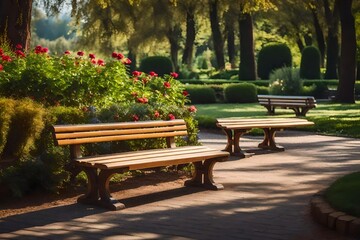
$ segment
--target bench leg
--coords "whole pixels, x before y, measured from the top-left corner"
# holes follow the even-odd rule
[[[260,148],[273,150],[271,151],[284,151],[284,147],[277,145],[275,141],[275,134],[277,130],[281,130],[279,129],[270,128],[265,128],[264,130],[263,128],[264,134],[264,140],[257,146]]]
[[[112,175],[119,172],[119,170],[114,171],[110,170],[102,170],[98,173],[97,169],[93,168],[85,168],[83,169],[86,174],[88,179],[87,190],[86,194],[78,198],[77,202],[85,204],[98,205],[106,208],[112,210],[119,210],[125,208],[124,204],[121,203],[111,197],[109,189],[109,183]]]
[[[223,161],[227,160],[225,159],[227,158],[217,158],[213,159],[209,159],[202,162],[195,162],[193,163],[195,168],[192,179],[190,180],[185,181],[185,186],[190,186],[203,187],[207,189],[214,190],[220,190],[224,188],[222,184],[218,184],[214,182],[213,177],[213,168],[216,162]]]
[[[275,115],[275,107],[274,106],[268,105],[269,106],[264,106],[267,110],[268,111],[268,115]]]
[[[247,130],[234,130],[234,134],[232,130],[228,129],[223,129],[227,137],[227,144],[224,150],[225,151],[229,152],[232,155],[238,156],[243,158],[246,157],[253,155],[253,154],[243,151],[240,146],[240,137],[249,131]]]

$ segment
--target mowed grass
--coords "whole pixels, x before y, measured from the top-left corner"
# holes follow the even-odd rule
[[[322,134],[360,138],[360,102],[356,102],[356,104],[343,104],[324,102],[318,103],[316,108],[311,109],[307,114],[305,118],[315,123],[315,126],[309,127],[295,128],[298,130],[303,130],[310,131]],[[239,117],[244,118],[282,117],[295,117],[294,111],[290,109],[286,109],[276,108],[275,115],[271,116],[267,115],[267,109],[257,103],[252,103],[250,104],[200,104],[196,105],[197,109],[196,119],[199,121],[199,126],[207,128],[216,128],[215,122],[217,118]]]

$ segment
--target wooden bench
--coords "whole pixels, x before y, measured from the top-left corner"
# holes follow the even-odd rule
[[[249,131],[254,128],[258,128],[264,130],[264,139],[258,146],[259,148],[272,150],[273,151],[284,151],[284,148],[276,144],[275,139],[275,135],[276,131],[282,130],[288,128],[308,126],[314,125],[314,123],[309,121],[305,119],[293,118],[243,118],[239,119],[233,118],[225,118],[221,119],[217,119],[217,126],[222,129],[225,133],[227,137],[227,144],[224,150],[234,155],[242,157],[247,157],[252,155],[247,153],[240,148],[240,137]]]
[[[258,102],[268,110],[268,114],[270,115],[274,115],[275,113],[275,109],[276,107],[280,107],[284,109],[291,109],[295,111],[296,116],[305,116],[307,112],[311,109],[316,107],[316,101],[314,97],[310,96],[288,96],[266,95],[257,95],[258,99]]]
[[[53,126],[53,136],[56,145],[70,145],[71,161],[82,170],[86,173],[88,180],[88,189],[87,193],[79,198],[78,202],[90,204],[100,205],[112,210],[124,209],[124,205],[111,197],[109,189],[109,183],[113,174],[134,170],[145,169],[175,165],[193,163],[195,168],[192,179],[185,182],[185,186],[199,186],[214,190],[222,189],[223,185],[214,183],[212,171],[215,163],[224,161],[228,159],[229,153],[222,151],[213,149],[203,146],[191,146],[175,147],[175,137],[187,135],[187,128],[184,120],[180,119],[178,120],[164,121],[153,121],[95,124],[67,125],[57,125]],[[95,143],[128,140],[142,140],[150,138],[164,138],[167,148],[163,149],[152,149],[91,156],[82,156],[81,145],[91,143]]]

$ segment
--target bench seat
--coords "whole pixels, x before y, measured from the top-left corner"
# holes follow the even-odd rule
[[[61,146],[70,146],[71,160],[74,167],[85,172],[88,179],[88,189],[87,193],[79,198],[78,202],[89,204],[93,204],[100,205],[112,210],[124,209],[124,205],[111,197],[109,186],[110,179],[116,173],[122,173],[133,170],[138,170],[192,163],[195,167],[192,179],[185,182],[185,186],[198,186],[214,190],[223,189],[223,186],[214,182],[212,173],[215,163],[225,161],[229,158],[229,153],[203,146],[191,146],[175,147],[175,137],[183,136],[187,135],[187,128],[184,120],[179,119],[170,121],[149,121],[125,123],[91,124],[69,125],[57,125],[53,126],[53,132],[55,144]],[[165,139],[167,148],[157,149],[150,149],[98,155],[90,156],[82,156],[81,146],[84,144],[106,142],[129,140],[144,140],[151,138],[156,138]]]
[[[264,130],[264,140],[258,146],[259,148],[272,150],[273,151],[284,151],[283,147],[276,144],[275,139],[275,132],[288,128],[311,126],[315,124],[314,123],[305,119],[293,118],[219,118],[216,123],[219,128],[221,128],[227,137],[227,144],[224,150],[234,155],[242,157],[247,157],[252,155],[240,149],[240,137],[254,128],[258,128]]]
[[[307,112],[311,109],[316,107],[316,101],[314,97],[310,96],[289,96],[269,95],[257,95],[259,104],[263,106],[268,110],[268,114],[270,115],[274,115],[275,113],[275,109],[276,107],[280,107],[284,109],[291,109],[295,111],[296,116],[305,116]]]

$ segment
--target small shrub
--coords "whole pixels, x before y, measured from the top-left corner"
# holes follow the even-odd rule
[[[146,73],[150,73],[152,71],[156,72],[159,76],[163,76],[170,73],[174,71],[174,68],[172,62],[169,57],[161,56],[152,56],[143,59],[140,64],[139,70]]]
[[[196,104],[215,103],[216,101],[216,97],[214,89],[208,86],[202,86],[188,85],[187,87],[186,85],[186,90],[189,94],[189,98],[192,104]]]
[[[306,79],[320,79],[321,77],[320,71],[321,59],[320,53],[318,49],[316,47],[312,46],[308,46],[303,49],[301,58],[300,71],[300,77]]]
[[[269,79],[269,76],[271,72],[277,69],[285,67],[291,67],[292,65],[292,55],[290,49],[287,45],[283,44],[276,43],[276,44],[272,43],[272,44],[265,45],[260,51],[258,57],[258,65],[257,63],[258,71],[258,76],[262,79]]]
[[[268,95],[269,93],[269,87],[263,86],[257,86],[257,94],[260,95]]]
[[[269,90],[270,94],[277,95],[301,95],[302,86],[302,82],[299,75],[299,71],[298,69],[294,69],[290,67],[286,67],[275,70],[270,76],[270,81]]]
[[[231,84],[227,85],[224,89],[224,95],[227,103],[247,103],[256,102],[257,100],[257,89],[255,85],[250,83],[242,83],[238,84]]]
[[[15,110],[14,112],[15,106],[15,101],[11,99],[4,98],[0,98],[0,157],[7,141],[7,138],[11,121],[11,118],[13,117]]]
[[[221,71],[210,76],[210,79],[229,79],[233,76],[237,76],[238,74],[238,70],[223,70],[225,71]]]

